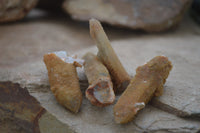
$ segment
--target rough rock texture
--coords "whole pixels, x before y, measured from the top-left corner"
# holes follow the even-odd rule
[[[145,132],[161,132],[159,131],[168,132],[184,132],[188,133],[192,132],[196,132],[200,130],[200,122],[190,120],[186,120],[176,117],[175,116],[159,110],[148,105],[143,111],[141,111],[138,115],[134,121],[126,125],[119,125],[114,122],[112,113],[113,105],[105,108],[99,108],[91,105],[88,100],[84,99],[81,112],[76,115],[68,111],[58,104],[55,99],[48,87],[40,86],[40,90],[36,83],[31,85],[34,89],[29,87],[29,92],[40,102],[43,107],[41,107],[35,99],[29,95],[27,91],[19,86],[18,84],[14,84],[10,82],[1,82],[1,91],[0,91],[2,95],[9,92],[11,87],[12,88],[14,95],[7,96],[7,98],[1,97],[0,103],[1,103],[1,109],[0,110],[4,120],[2,123],[6,125],[10,128],[7,124],[10,117],[16,128],[12,126],[13,130],[11,131],[28,132],[32,132],[36,133],[38,132],[45,133],[49,133],[59,132],[63,133],[67,131],[71,132],[86,133],[98,132],[103,133],[103,132],[118,133],[124,132],[125,133],[134,132],[138,133]],[[39,115],[31,110],[28,109],[29,105],[33,108],[40,108],[43,113]],[[20,120],[24,118],[27,123],[19,123],[19,119]],[[16,99],[19,104],[17,104],[12,101],[7,100],[9,99]],[[34,127],[39,130],[33,130],[28,126],[29,124]],[[24,96],[26,101],[20,100],[21,95]],[[10,102],[5,105],[2,104],[2,103],[5,100]],[[29,113],[30,110],[31,115],[25,114],[24,116],[24,112]],[[10,111],[15,113],[8,113],[5,109]],[[23,106],[23,113],[17,109],[22,109]],[[44,111],[45,107],[49,112]],[[16,107],[12,108],[14,103]],[[29,100],[33,101],[35,102],[29,102]],[[35,119],[28,119],[31,117]],[[2,87],[4,84],[4,88]],[[18,125],[14,124],[18,123]]]
[[[46,111],[35,98],[30,95],[26,88],[21,88],[19,84],[10,82],[0,82],[0,125],[1,123],[0,130],[1,132],[10,133],[14,132],[17,133],[36,133],[45,132],[52,133],[59,132],[63,133],[67,131],[69,131],[69,133],[72,133],[72,130],[66,125],[57,120],[54,116]]]
[[[32,97],[29,94],[27,90],[28,89],[23,89],[18,85],[20,84],[12,84],[12,82],[0,82],[0,116],[2,123],[7,123],[15,122],[17,126],[18,125],[21,125],[23,130],[24,129],[27,132],[39,132],[38,121],[38,120],[40,117],[45,111],[45,109],[41,107],[37,101]]]
[[[157,31],[162,31],[170,28],[173,27],[179,23],[183,15],[187,9],[189,7],[192,0],[148,0],[148,2],[145,0],[90,0],[66,0],[63,5],[64,8],[72,17],[73,18],[77,20],[88,20],[91,18],[95,18],[100,20],[100,21],[108,23],[112,25],[119,25],[124,27],[128,27],[134,29],[143,29],[143,30],[152,32]]]
[[[35,17],[33,22],[26,22],[9,25],[0,26],[0,81],[11,81],[14,83],[19,83],[21,88],[26,87],[31,96],[35,97],[40,104],[47,112],[43,114],[39,120],[39,126],[40,132],[45,133],[54,132],[58,129],[70,130],[69,132],[87,133],[96,132],[110,132],[116,133],[125,132],[123,133],[136,132],[164,133],[173,132],[180,133],[184,132],[193,133],[200,131],[200,122],[194,119],[189,119],[181,118],[169,113],[162,111],[156,108],[168,107],[163,109],[175,113],[175,108],[179,112],[186,112],[188,117],[194,116],[198,118],[199,104],[199,84],[200,48],[199,44],[200,40],[200,28],[192,22],[190,18],[186,18],[177,30],[166,33],[149,35],[136,32],[131,32],[126,30],[107,28],[109,38],[116,41],[111,41],[112,45],[129,74],[133,77],[136,68],[157,55],[163,55],[167,56],[174,66],[164,87],[164,95],[154,101],[158,101],[162,104],[155,108],[150,105],[143,109],[136,117],[134,121],[126,125],[121,125],[115,124],[113,114],[113,105],[105,108],[99,108],[91,105],[89,101],[84,97],[80,112],[76,115],[68,111],[57,103],[50,89],[48,81],[47,71],[42,60],[43,54],[49,52],[59,50],[68,50],[71,54],[78,53],[80,58],[87,51],[95,50],[92,52],[96,53],[97,49],[90,38],[89,35],[88,25],[74,23],[74,21],[64,19],[58,16],[51,18],[37,20]],[[6,133],[5,126],[12,130],[12,132],[24,130],[23,125],[16,127],[13,126],[12,121],[6,121],[8,125],[4,123],[5,121],[0,121],[3,126],[2,127]],[[78,69],[81,85],[83,91],[88,87],[85,76],[82,69]],[[2,106],[2,99],[0,103]],[[49,129],[50,127],[55,129]]]
[[[174,116],[154,108],[150,106],[146,107],[137,117],[135,121],[127,125],[122,126],[115,124],[113,120],[112,109],[113,105],[107,108],[98,108],[93,106],[84,98],[84,104],[82,110],[79,114],[75,115],[66,110],[56,102],[51,92],[48,88],[42,87],[47,92],[42,92],[36,88],[35,88],[34,92],[30,92],[35,98],[33,97],[29,95],[27,90],[20,87],[19,84],[14,84],[11,82],[0,82],[0,91],[1,95],[0,100],[0,112],[1,118],[0,123],[6,127],[0,127],[1,131],[9,132],[8,131],[23,133],[27,132],[40,133],[53,133],[57,132],[61,133],[68,132],[66,133],[78,132],[83,133],[102,132],[118,133],[122,132],[127,133],[131,131],[138,132],[146,132],[144,131],[153,132],[159,131],[178,132],[197,132],[200,128],[200,122],[197,122],[189,120],[188,121]],[[40,102],[42,106],[35,100],[36,97]],[[44,107],[50,112],[48,112],[43,108]],[[56,117],[52,116],[53,113]]]
[[[21,19],[34,7],[35,7],[36,4],[38,0],[1,0],[0,3],[0,23],[3,22],[8,22],[17,20]]]
[[[196,121],[182,119],[175,116],[159,110],[148,105],[143,111],[141,111],[138,115],[134,121],[126,125],[119,125],[114,122],[113,117],[112,108],[113,110],[113,105],[105,108],[99,108],[91,105],[88,100],[84,99],[82,107],[81,112],[76,115],[68,111],[58,104],[55,99],[48,87],[38,87],[36,83],[31,85],[35,89],[29,87],[29,92],[40,102],[43,107],[41,107],[36,101],[36,105],[27,101],[30,99],[34,99],[30,96],[26,98],[27,102],[19,100],[18,96],[25,94],[21,92],[28,92],[24,90],[20,91],[15,90],[14,93],[17,95],[12,95],[12,98],[7,96],[9,100],[10,99],[16,99],[20,104],[16,104],[17,108],[21,109],[23,107],[23,111],[33,111],[31,110],[26,110],[26,106],[19,105],[23,104],[35,107],[46,108],[49,112],[42,114],[37,118],[39,119],[34,120],[34,126],[37,125],[37,129],[42,133],[59,132],[63,133],[67,131],[71,132],[86,133],[98,132],[102,133],[104,132],[115,133],[119,133],[123,132],[125,133],[134,132],[138,133],[145,132],[176,132],[178,133],[183,132],[188,133],[192,132],[196,132],[200,130],[200,122]],[[20,123],[17,119],[12,121],[19,123],[13,131],[16,131],[16,129],[26,132],[37,132],[34,130],[32,131],[29,127],[27,130],[27,125]],[[26,116],[26,121],[30,117],[29,115],[25,115],[21,112],[19,112],[21,116],[18,116],[17,113],[14,114],[14,117],[21,119]],[[0,117],[3,118],[13,118],[13,116],[5,117],[6,116],[11,114],[1,109],[4,117]],[[10,83],[9,81],[8,85],[12,85],[17,86],[18,90],[23,89],[19,85]],[[10,105],[12,105],[12,102],[5,104],[9,106],[3,108],[10,110]],[[9,88],[4,88],[4,92],[9,91]],[[36,112],[31,114],[33,116],[38,116]],[[0,99],[0,104],[2,101],[8,99]],[[7,120],[3,120],[6,122],[5,126],[9,121]],[[16,108],[14,108],[14,112],[17,112]],[[2,87],[0,92],[2,93]],[[1,85],[5,83],[1,83]]]

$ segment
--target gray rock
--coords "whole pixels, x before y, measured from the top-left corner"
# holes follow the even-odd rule
[[[135,124],[139,127],[146,130],[146,132],[158,133],[162,132],[164,133],[171,132],[173,133],[196,132],[200,130],[195,130],[199,128],[199,125],[195,122],[190,120],[186,120],[176,117],[174,117],[174,115],[169,114],[152,107],[153,106],[149,106],[147,107],[141,111],[135,119]]]
[[[139,113],[135,120],[130,123],[125,125],[121,125],[117,124],[114,121],[113,110],[113,105],[103,108],[99,108],[91,105],[89,101],[85,98],[83,99],[83,103],[80,112],[76,115],[73,114],[65,109],[59,105],[58,105],[53,96],[52,93],[45,93],[38,95],[35,93],[35,97],[40,101],[41,101],[42,106],[46,108],[51,114],[55,115],[58,119],[64,123],[68,124],[72,129],[79,133],[90,133],[97,132],[102,133],[106,132],[113,133],[122,133],[120,132],[127,133],[134,132],[138,133],[145,132],[160,132],[158,131],[175,132],[179,133],[182,132],[196,132],[200,130],[200,122],[189,120],[182,119],[157,109],[150,106],[147,106],[143,111]]]
[[[23,18],[37,3],[38,0],[1,0],[0,3],[0,22],[9,22],[19,20]]]
[[[108,24],[126,27],[134,29],[140,29],[151,32],[158,31],[162,31],[170,28],[175,26],[179,23],[185,12],[189,7],[192,0],[148,0],[148,2],[145,0],[90,0],[66,0],[63,5],[63,9],[71,15],[73,19],[80,20],[89,20],[90,18],[94,18],[98,19],[103,22],[110,23]]]

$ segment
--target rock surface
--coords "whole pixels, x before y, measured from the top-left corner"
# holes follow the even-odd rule
[[[45,19],[36,19],[32,22],[26,22],[9,25],[0,26],[0,43],[1,47],[0,52],[0,81],[13,81],[9,85],[13,83],[19,83],[21,88],[26,87],[31,96],[35,97],[37,104],[39,101],[40,105],[35,105],[46,110],[39,120],[39,128],[40,132],[44,133],[56,131],[56,127],[65,131],[82,133],[99,132],[111,132],[115,133],[124,132],[124,133],[135,132],[165,133],[170,132],[182,133],[183,132],[194,133],[200,131],[200,122],[194,119],[187,119],[178,117],[171,113],[180,114],[175,111],[183,112],[181,116],[195,117],[199,117],[199,88],[198,86],[200,58],[199,52],[200,50],[199,44],[200,28],[196,25],[190,19],[186,18],[177,31],[173,31],[157,35],[155,34],[150,35],[115,29],[106,28],[109,37],[111,38],[113,47],[130,75],[133,76],[136,68],[157,55],[167,55],[172,62],[174,66],[165,85],[164,91],[164,95],[157,99],[152,100],[162,103],[160,104],[152,102],[153,107],[150,105],[143,109],[136,117],[134,121],[126,125],[121,125],[115,124],[113,114],[113,105],[105,108],[99,108],[92,106],[88,100],[84,97],[80,112],[76,116],[58,104],[49,88],[47,73],[44,63],[42,62],[43,54],[49,52],[57,50],[67,50],[72,54],[77,53],[79,57],[89,51],[98,52],[89,36],[88,26],[83,24],[79,25],[73,21],[54,17]],[[7,131],[4,127],[7,127],[13,131],[22,131],[26,132],[23,125],[14,127],[16,121],[1,121],[0,119],[1,124],[6,126],[0,127]],[[87,87],[87,81],[82,69],[78,69],[81,85],[83,92]],[[7,108],[11,107],[3,104],[0,99],[0,105]],[[169,113],[162,111],[156,108],[161,108]],[[25,118],[23,113],[20,118]],[[31,123],[30,119],[26,120]],[[164,104],[166,108],[162,108]],[[36,116],[35,112],[32,116]],[[3,111],[4,115],[7,112]],[[2,89],[0,89],[1,94]],[[2,109],[0,109],[1,114]]]
[[[19,84],[13,84],[10,82],[0,82],[0,117],[3,124],[8,125],[5,123],[9,123],[15,122],[16,126],[12,127],[14,128],[20,125],[22,128],[18,130],[24,132],[39,132],[38,121],[38,120],[40,117],[45,111],[34,98],[30,96],[27,90],[25,89],[20,88]]]
[[[145,0],[89,0],[66,0],[63,4],[65,11],[69,13],[72,17],[73,18],[77,20],[83,20],[85,21],[90,19],[91,18],[95,18],[100,20],[100,21],[108,23],[112,25],[117,25],[134,29],[140,29],[151,32],[160,31],[162,31],[170,28],[173,27],[179,23],[182,17],[192,1],[193,0],[148,0],[148,2]]]
[[[89,101],[84,98],[82,108],[78,114],[74,114],[68,111],[57,103],[53,95],[49,89],[49,87],[40,86],[39,88],[37,84],[30,84],[28,91],[35,97],[34,98],[28,94],[27,90],[20,87],[19,84],[14,84],[10,82],[0,82],[0,92],[1,93],[0,106],[1,121],[0,122],[7,126],[10,131],[10,127],[13,127],[11,131],[40,133],[51,133],[58,132],[63,133],[68,131],[69,133],[73,132],[84,133],[100,132],[119,133],[123,132],[125,133],[134,132],[138,133],[145,132],[158,132],[162,131],[169,132],[184,132],[188,133],[192,132],[196,132],[200,130],[200,122],[196,121],[182,119],[175,116],[159,110],[148,105],[143,111],[141,111],[138,115],[134,121],[126,125],[119,125],[114,122],[112,113],[113,105],[103,108],[99,108],[91,105]],[[8,125],[10,121],[13,122],[9,127]],[[36,98],[40,102],[40,104],[34,99]],[[6,93],[12,94],[8,96]],[[0,129],[6,128],[5,127],[1,127]],[[9,130],[3,129],[7,132]],[[15,99],[18,103],[14,102]],[[21,110],[23,107],[23,111]],[[32,108],[32,110],[29,109]]]
[[[0,3],[0,23],[2,22],[6,22],[15,21],[21,19],[34,7],[35,7],[36,4],[38,0],[1,0]]]
[[[70,133],[74,132],[68,126],[59,121],[51,114],[45,110],[35,98],[30,95],[26,88],[22,88],[19,84],[10,82],[0,82],[0,122],[1,126],[0,128],[1,132],[5,132],[7,133],[11,132],[20,133],[54,133],[56,132],[63,133],[65,132]]]

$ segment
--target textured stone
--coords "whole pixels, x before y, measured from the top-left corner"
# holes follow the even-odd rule
[[[0,3],[0,22],[6,22],[15,21],[21,19],[34,7],[35,7],[36,4],[38,0],[1,0]]]
[[[54,133],[56,132],[63,133],[67,132],[70,133],[74,132],[66,125],[61,122],[55,117],[44,109],[35,98],[30,95],[26,88],[22,88],[19,84],[10,82],[0,82],[0,124],[1,124],[0,128],[1,132],[12,133],[10,132],[21,133]]]
[[[45,109],[41,107],[37,101],[32,97],[29,94],[27,90],[20,87],[19,84],[13,84],[10,82],[0,82],[0,115],[1,121],[7,122],[8,121],[4,119],[8,119],[9,121],[13,121],[18,125],[22,126],[23,129],[27,132],[39,132],[38,120],[40,117],[45,111]]]
[[[43,114],[40,118],[38,122],[40,132],[43,133],[74,133],[74,131],[66,124],[56,118],[55,116],[48,112],[47,112]]]
[[[48,87],[40,86],[39,88],[37,84],[29,84],[33,87],[31,90],[29,85],[29,91],[32,96],[29,95],[27,91],[19,86],[18,84],[14,84],[10,82],[1,82],[1,94],[3,94],[8,98],[1,97],[0,104],[1,102],[1,107],[6,106],[6,107],[0,109],[2,117],[0,118],[12,118],[15,124],[18,123],[16,128],[11,126],[14,129],[11,131],[37,132],[45,133],[58,132],[63,133],[68,131],[69,133],[74,132],[81,133],[104,132],[115,133],[119,133],[123,132],[125,133],[134,132],[138,133],[145,132],[163,132],[161,131],[176,133],[183,132],[188,133],[192,132],[196,132],[200,130],[200,122],[192,120],[187,120],[179,118],[173,115],[159,110],[150,106],[148,106],[140,112],[134,121],[126,125],[119,125],[114,122],[112,108],[113,110],[113,105],[103,108],[99,108],[91,105],[89,101],[84,98],[82,107],[80,112],[76,115],[67,110],[63,107],[58,104]],[[16,108],[13,108],[14,115],[10,116],[9,112],[4,109],[11,110],[12,102],[8,103],[5,105],[2,104],[4,100],[8,101],[8,99],[16,99],[20,104],[15,104]],[[24,104],[29,106],[33,108],[38,107],[45,111],[39,115],[32,110],[27,110],[26,106],[19,105]],[[10,87],[7,86],[16,86],[12,87],[14,95],[7,96],[3,92],[10,91]],[[19,120],[24,118],[24,116],[26,121],[29,121],[28,124],[23,123],[19,123]],[[19,97],[21,95],[25,96],[26,101],[21,101]],[[36,126],[38,130],[33,130],[26,125],[30,125],[34,127]],[[10,130],[9,122],[8,120],[4,120]],[[38,116],[33,119],[27,119],[32,116]],[[32,97],[33,96],[39,101],[41,105],[37,104],[39,103]],[[28,102],[31,98],[36,102]],[[20,109],[23,108],[23,112],[19,112],[18,109]],[[6,84],[4,88],[2,90],[2,84]],[[31,114],[23,114],[26,112],[31,112]],[[23,94],[26,92],[27,96]],[[45,108],[48,112],[43,109]],[[20,114],[20,116],[17,115]]]
[[[184,132],[193,133],[199,131],[199,126],[198,122],[196,122],[189,120],[185,121],[184,119],[181,119],[165,112],[159,110],[150,106],[148,106],[144,109],[143,109],[141,113],[137,116],[135,120],[135,124],[139,127],[146,130],[146,132],[159,133],[169,133],[167,132],[174,133],[186,133]],[[196,130],[197,128],[198,130]]]
[[[83,20],[85,21],[90,19],[91,18],[95,18],[100,20],[100,21],[108,23],[112,25],[117,25],[134,29],[141,29],[147,31],[153,32],[154,31],[162,31],[170,28],[173,27],[179,23],[182,17],[189,6],[192,0],[148,0],[148,2],[145,0],[89,0],[66,0],[63,5],[64,8],[72,17],[73,18],[77,20]]]
[[[35,93],[34,95],[49,112],[55,115],[58,119],[64,123],[68,124],[72,129],[78,133],[90,133],[97,132],[102,133],[106,132],[113,133],[128,133],[132,132],[139,133],[146,131],[147,132],[156,132],[154,131],[160,132],[158,131],[175,132],[179,133],[182,132],[196,132],[200,130],[200,122],[191,120],[187,120],[179,118],[175,116],[159,110],[155,108],[147,106],[142,112],[141,111],[134,121],[130,123],[125,125],[121,125],[117,124],[114,121],[113,110],[113,105],[103,108],[99,108],[91,105],[89,101],[85,98],[83,99],[83,103],[80,112],[76,115],[73,114],[66,110],[58,104],[57,103],[55,99],[51,93],[45,92],[47,93],[39,93],[39,95]],[[169,124],[172,123],[173,121],[173,124]]]

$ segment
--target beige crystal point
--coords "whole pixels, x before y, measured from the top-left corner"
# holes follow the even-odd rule
[[[172,69],[172,65],[168,58],[163,56],[157,56],[144,65],[137,68],[135,77],[132,79],[129,85],[117,102],[114,108],[115,121],[118,123],[126,123],[132,120],[134,117],[138,112],[140,110],[144,107],[144,105],[148,103],[154,95],[158,96],[162,95],[163,90],[163,86],[168,76],[171,69]]]
[[[99,51],[98,52],[98,56],[99,58],[107,68],[111,75],[114,86],[114,89],[116,93],[120,93],[124,91],[128,85],[130,80],[130,77],[123,66],[114,50],[111,45],[109,40],[103,28],[98,20],[94,19],[90,19],[90,34],[94,41],[95,41]]]
[[[46,65],[48,71],[49,83],[50,83],[51,89],[55,96],[58,102],[65,107],[71,111],[77,113],[79,110],[81,105],[82,99],[82,94],[80,89],[79,80],[77,74],[76,68],[77,64],[80,65],[78,62],[80,60],[74,59],[71,57],[67,57],[67,55],[65,52],[61,51],[62,52],[57,52],[44,55],[44,61]]]
[[[113,103],[115,99],[115,95],[113,89],[113,85],[108,71],[104,65],[102,63],[97,57],[97,56],[91,53],[87,53],[83,58],[85,60],[84,67],[86,75],[88,79],[89,85],[88,89],[86,91],[86,96],[91,102],[93,104],[97,106],[105,106],[109,105]]]

